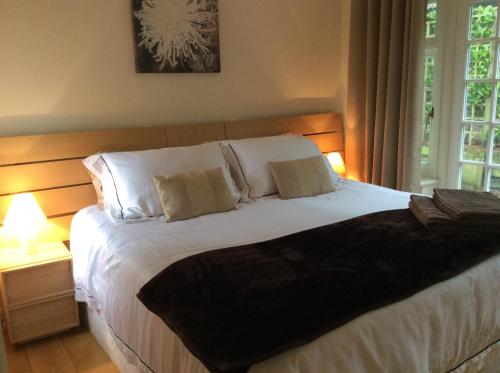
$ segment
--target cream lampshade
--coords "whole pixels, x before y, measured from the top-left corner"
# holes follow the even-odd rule
[[[333,169],[336,173],[340,175],[344,175],[346,172],[346,167],[342,157],[340,153],[338,152],[332,152],[327,155],[327,157]]]
[[[16,237],[22,247],[30,253],[37,251],[37,241],[36,243],[37,234],[45,227],[47,219],[37,202],[34,196],[30,193],[22,193],[14,196],[4,221],[4,226],[6,233]]]

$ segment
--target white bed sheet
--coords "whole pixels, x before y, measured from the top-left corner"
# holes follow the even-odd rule
[[[147,310],[134,296],[144,284],[168,265],[185,257],[204,251],[266,240],[373,212],[407,207],[409,194],[347,180],[336,192],[316,197],[288,200],[268,198],[249,204],[240,204],[238,210],[167,224],[160,220],[141,222],[130,224],[115,224],[95,206],[84,209],[74,217],[71,233],[71,243],[77,299],[99,309],[119,340],[124,353],[142,371],[177,373],[207,372],[201,363],[189,353],[180,340],[157,316]],[[454,278],[431,287],[407,299],[368,313],[326,334],[307,345],[292,349],[252,367],[250,372],[447,372],[500,338],[500,254]]]

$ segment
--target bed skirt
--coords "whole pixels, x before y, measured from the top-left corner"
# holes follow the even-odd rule
[[[100,311],[94,308],[85,307],[85,312],[87,316],[89,330],[103,349],[113,363],[121,373],[149,373],[153,372],[136,356],[134,352],[119,340],[106,322]],[[494,343],[483,350],[478,352],[475,356],[471,357],[458,367],[449,372],[442,373],[497,373],[500,365],[500,340]],[[181,373],[209,373],[201,365],[190,371]]]

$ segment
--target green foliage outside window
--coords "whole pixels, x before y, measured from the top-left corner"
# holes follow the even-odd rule
[[[422,144],[421,157],[422,163],[429,163],[430,159],[430,146],[431,130],[432,120],[434,112],[433,105],[433,94],[434,72],[434,66],[435,60],[434,56],[426,56],[425,61],[424,77],[425,81],[424,96],[424,116],[422,134]]]
[[[465,116],[466,120],[478,120],[483,121],[488,120],[488,116],[491,105],[490,99],[493,92],[493,88],[491,83],[481,83],[473,82],[468,84],[467,91],[467,102]],[[472,6],[471,22],[470,27],[470,39],[475,40],[495,37],[497,14],[497,6],[492,3],[480,3]],[[492,43],[486,42],[478,42],[476,43],[471,43],[469,49],[468,78],[473,79],[484,79],[491,78],[493,73],[493,54]],[[436,26],[437,9],[435,3],[429,3],[427,9],[426,32],[426,37],[430,37],[435,36]],[[433,72],[430,74],[426,74],[426,85],[432,84]],[[496,118],[500,119],[500,104],[496,110]]]
[[[436,2],[429,1],[427,5],[426,22],[425,38],[431,38],[436,36],[436,28],[437,22],[436,24],[437,16],[437,6]]]
[[[466,120],[472,120],[487,121],[492,103],[491,98],[493,91],[493,87],[491,83],[480,83],[474,82],[468,84],[467,90],[466,109],[465,116]],[[495,36],[497,16],[497,6],[486,3],[480,3],[472,6],[471,12],[470,35],[471,40],[490,38]],[[487,79],[492,77],[493,71],[493,47],[491,42],[476,42],[469,45],[468,78],[473,79]],[[497,106],[496,113],[496,117],[500,118],[500,110]]]
[[[472,6],[471,22],[470,27],[470,40],[479,39],[489,38],[495,36],[496,26],[497,10],[496,1],[489,3],[479,3]]]
[[[434,66],[435,60],[434,56],[430,55],[425,57],[425,65],[424,78],[425,82],[424,99],[424,110],[422,134],[421,159],[423,164],[428,164],[430,161],[430,144],[432,128],[431,128],[434,111],[433,106],[433,99]],[[437,4],[435,0],[429,0],[427,3],[425,38],[431,39],[436,37],[437,25]]]
[[[480,162],[487,162],[487,148],[492,145],[491,163],[500,165],[500,125],[490,130],[488,123],[491,119],[500,123],[500,102],[496,102],[494,97],[498,96],[496,101],[500,101],[500,82],[496,86],[491,82],[495,78],[500,78],[500,55],[495,67],[494,58],[498,51],[494,48],[496,35],[498,11],[496,1],[491,0],[471,4],[470,11],[469,40],[467,53],[466,82],[464,117],[462,155],[464,160]],[[430,62],[430,56],[426,56],[425,74],[424,117],[424,128],[422,150],[422,158],[423,162],[429,159],[429,127],[432,104],[432,95],[434,75],[434,61]],[[461,187],[467,189],[480,190],[484,188],[486,169],[484,165],[462,164]],[[429,1],[427,8],[427,14],[425,36],[428,40],[436,36],[437,7],[434,1]],[[492,191],[500,193],[500,169],[491,169],[490,187]],[[484,124],[465,124],[468,122],[484,122]],[[491,134],[493,142],[489,143],[488,139]]]
[[[466,78],[470,80],[480,80],[467,83],[465,109],[464,116],[466,121],[488,122],[491,114],[494,120],[500,121],[500,106],[493,100],[495,89],[497,89],[497,97],[500,92],[500,86],[495,87],[490,80],[498,73],[493,65],[494,54],[499,52],[494,49],[494,43],[485,39],[496,38],[497,8],[496,1],[472,4],[470,16],[468,56]],[[466,125],[464,128],[463,159],[482,162],[486,162],[489,131],[489,125]],[[464,189],[482,190],[484,186],[484,179],[486,175],[486,169],[480,165],[470,165],[464,164],[462,168],[462,177],[461,184]],[[497,145],[498,141],[499,131],[493,131],[493,145],[492,162],[500,158],[500,149]],[[495,189],[496,179],[492,173],[491,184],[492,190]]]

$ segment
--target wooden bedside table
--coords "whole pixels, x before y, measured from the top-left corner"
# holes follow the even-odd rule
[[[72,273],[72,258],[70,253],[63,243],[40,244],[38,253],[27,254],[21,249],[0,249],[0,284],[8,334],[11,343],[19,343],[47,336],[79,325],[79,320],[77,304],[74,297],[74,289]]]

